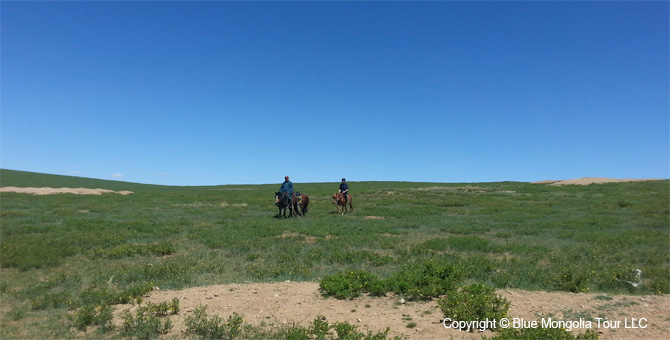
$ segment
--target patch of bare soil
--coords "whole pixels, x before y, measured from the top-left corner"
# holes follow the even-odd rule
[[[363,297],[352,300],[341,300],[323,297],[319,291],[319,284],[311,282],[287,282],[277,283],[253,283],[220,285],[193,288],[177,291],[153,291],[145,297],[144,302],[159,303],[169,301],[176,297],[180,300],[180,313],[170,317],[173,327],[167,337],[187,338],[185,320],[197,307],[206,306],[208,315],[218,315],[224,319],[236,312],[244,315],[244,322],[251,325],[269,327],[286,327],[295,324],[308,328],[314,319],[322,315],[329,323],[346,322],[358,326],[359,331],[376,333],[390,327],[389,336],[401,335],[409,339],[479,339],[483,336],[492,337],[496,335],[492,331],[472,332],[448,329],[443,326],[443,315],[435,301],[423,302],[406,302],[397,297]],[[539,321],[564,320],[575,323],[574,333],[587,331],[586,321],[591,320],[590,328],[599,332],[602,339],[664,339],[670,332],[670,296],[632,296],[596,294],[576,294],[561,292],[533,292],[509,289],[497,292],[511,301],[509,320]],[[117,308],[115,322],[121,326],[120,314],[126,310],[134,311],[138,306],[126,305]],[[595,318],[602,318],[600,326]],[[584,326],[577,325],[581,319]]]
[[[661,180],[659,179],[621,179],[598,177],[583,177],[583,178],[564,180],[547,180],[543,181],[533,182],[531,183],[538,184],[549,184],[554,186],[565,185],[581,185],[600,184],[604,183],[625,182],[649,181],[654,180]]]
[[[100,195],[104,193],[114,193],[124,195],[132,194],[132,191],[115,191],[104,189],[73,188],[56,188],[44,187],[40,188],[26,187],[0,187],[0,192],[7,192],[22,193],[38,195],[61,194],[66,193],[84,195]]]

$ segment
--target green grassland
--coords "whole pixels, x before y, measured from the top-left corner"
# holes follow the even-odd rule
[[[280,184],[183,187],[147,185],[4,170],[0,171],[1,186],[102,188],[134,191],[131,195],[106,194],[95,196],[65,194],[40,196],[15,193],[1,193],[0,312],[0,338],[100,338],[102,334],[83,331],[78,318],[85,311],[135,301],[154,287],[169,289],[238,282],[312,281],[344,271],[362,270],[384,279],[392,276],[399,268],[430,259],[449,263],[461,270],[467,283],[481,283],[498,288],[639,294],[670,294],[670,181],[659,181],[559,186],[513,182],[478,183],[350,182],[355,212],[343,216],[336,213],[330,198],[340,183],[295,183],[296,189],[312,198],[307,217],[278,219],[273,197]],[[634,271],[640,269],[642,284],[634,288]],[[104,337],[120,337],[118,331],[111,330]]]

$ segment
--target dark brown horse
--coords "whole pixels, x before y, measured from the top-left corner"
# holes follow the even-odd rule
[[[286,218],[286,210],[290,211],[289,212],[288,217],[292,217],[294,212],[295,200],[293,200],[293,204],[291,204],[291,200],[289,199],[289,195],[286,193],[275,192],[275,203],[279,209],[279,214],[278,212],[277,218],[282,217]]]
[[[353,208],[351,195],[347,194],[345,195],[341,193],[334,193],[333,196],[333,203],[336,204],[337,212],[340,213],[340,206],[342,207],[342,211],[341,214],[343,215],[348,212],[347,211],[347,198],[348,200],[348,204],[351,211],[352,212],[354,212],[354,208]]]

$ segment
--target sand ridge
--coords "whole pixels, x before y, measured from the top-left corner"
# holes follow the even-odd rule
[[[619,179],[603,177],[583,177],[578,179],[558,180],[546,180],[544,181],[530,182],[536,184],[549,184],[553,186],[568,185],[585,185],[596,184],[611,183],[630,182],[649,181],[662,180],[660,179]]]
[[[112,193],[124,195],[132,194],[132,191],[115,191],[104,189],[74,188],[59,188],[43,187],[39,188],[31,187],[13,187],[9,186],[0,188],[0,192],[9,192],[30,194],[37,195],[64,194],[95,195],[101,195],[104,193]]]

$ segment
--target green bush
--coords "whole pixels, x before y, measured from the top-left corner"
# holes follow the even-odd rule
[[[348,322],[338,322],[331,326],[336,332],[338,337],[336,338],[343,340],[386,340],[389,332],[391,328],[386,328],[386,330],[382,332],[373,333],[369,330],[368,333],[362,333],[357,330],[357,326],[349,324]],[[399,340],[402,338],[398,337],[393,338]]]
[[[399,336],[388,338],[389,328],[375,333],[369,331],[366,333],[360,332],[356,326],[346,322],[337,322],[333,324],[329,324],[326,320],[325,316],[319,315],[314,320],[309,328],[307,328],[294,324],[289,326],[285,326],[269,330],[258,327],[247,326],[245,329],[245,337],[249,339],[271,339],[294,340],[306,340],[313,339],[320,340],[329,339],[352,340],[402,340],[403,338]]]
[[[564,268],[561,273],[561,274],[554,277],[551,282],[555,289],[575,293],[581,293],[588,292],[589,288],[587,286],[588,276],[584,274],[576,273],[574,269]]]
[[[446,318],[456,321],[499,320],[506,317],[509,306],[509,301],[503,297],[496,294],[494,288],[480,284],[466,285],[461,289],[447,295],[438,301],[438,305]]]
[[[132,339],[152,339],[157,337],[162,334],[166,334],[172,327],[170,320],[163,320],[158,316],[154,315],[144,308],[139,308],[134,316],[130,311],[125,311],[122,316],[123,324],[122,334]]]
[[[206,306],[196,308],[192,316],[187,317],[185,321],[188,333],[197,335],[206,339],[221,339],[228,340],[233,339],[239,335],[242,329],[243,317],[234,312],[225,323],[217,314],[209,318],[206,312]]]
[[[489,340],[507,340],[530,339],[540,339],[563,340],[596,340],[600,338],[597,331],[589,329],[584,333],[579,333],[577,336],[564,329],[560,328],[545,328],[539,327],[537,328],[512,328],[500,329],[498,335]]]
[[[309,334],[313,334],[317,339],[324,339],[328,333],[330,326],[328,322],[326,320],[325,316],[319,315],[312,323],[312,324],[309,330]]]
[[[320,287],[323,294],[327,296],[332,296],[339,299],[353,299],[365,293],[375,296],[382,296],[390,291],[403,296],[410,300],[429,300],[454,290],[463,282],[463,276],[460,268],[443,260],[435,259],[429,259],[409,265],[398,271],[386,280],[381,280],[366,271],[354,271],[342,272],[335,275],[325,277],[321,280]]]
[[[108,305],[98,306],[92,305],[88,305],[75,312],[73,318],[74,324],[78,330],[86,331],[87,327],[93,325],[100,326],[100,331],[104,333],[113,329],[114,327],[112,323],[113,316],[112,311],[112,307]]]
[[[122,316],[123,322],[123,334],[131,338],[144,339],[149,339],[157,337],[161,334],[167,333],[172,327],[170,320],[162,320],[161,318],[165,316],[178,314],[179,310],[179,300],[175,297],[172,301],[156,304],[148,303],[144,306],[140,306],[134,315],[126,310]]]
[[[285,340],[309,340],[308,330],[304,328],[295,325],[282,331],[281,338]]]
[[[338,299],[352,299],[357,297],[364,293],[370,293],[373,295],[381,295],[387,291],[383,283],[375,276],[365,271],[348,271],[339,273],[335,275],[324,277],[320,283],[320,288],[323,294],[327,296],[332,296]]]
[[[157,316],[175,315],[179,313],[179,299],[174,297],[171,301],[167,301],[157,304],[149,303],[144,307],[149,312]]]
[[[443,260],[437,259],[430,259],[417,263],[405,267],[388,279],[387,283],[390,289],[394,292],[402,295],[411,300],[430,300],[431,298],[446,294],[456,289],[463,281],[463,276],[460,268]]]

